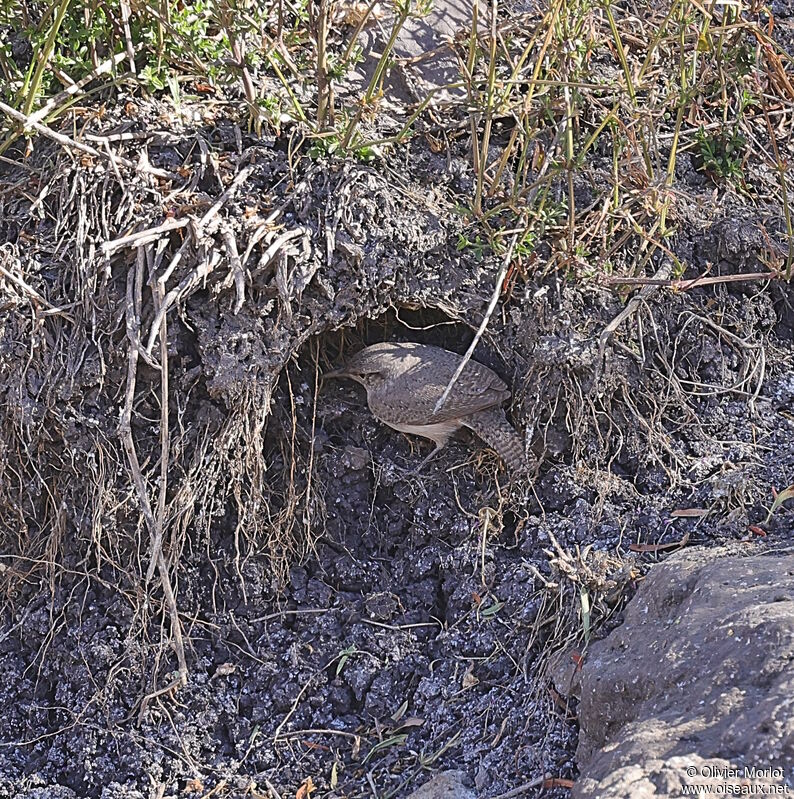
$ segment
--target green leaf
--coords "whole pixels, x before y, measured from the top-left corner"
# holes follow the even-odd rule
[[[336,670],[336,676],[338,677],[343,669],[350,656],[356,652],[356,645],[351,645],[340,652],[339,661]]]
[[[794,499],[794,483],[777,494],[767,516],[766,523],[768,523],[775,512],[783,503],[790,499]]]
[[[404,744],[408,737],[408,734],[398,734],[377,743],[372,748],[367,754],[361,764],[366,764],[371,757],[379,751],[392,746]]]
[[[497,601],[485,608],[480,610],[480,615],[484,618],[489,618],[495,616],[504,606],[504,602]]]

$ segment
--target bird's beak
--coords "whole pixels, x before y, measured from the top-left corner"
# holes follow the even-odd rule
[[[328,378],[346,377],[347,373],[343,367],[323,373],[321,377],[323,381]]]

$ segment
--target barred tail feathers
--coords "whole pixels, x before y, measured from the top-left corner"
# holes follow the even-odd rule
[[[504,411],[501,407],[493,407],[470,415],[461,420],[465,426],[469,428],[491,447],[493,448],[512,472],[520,473],[527,470],[528,465],[523,442],[520,436],[507,420]]]

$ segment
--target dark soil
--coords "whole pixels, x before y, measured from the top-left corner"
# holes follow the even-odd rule
[[[794,476],[794,297],[786,283],[738,282],[677,292],[653,290],[599,352],[599,336],[625,305],[620,292],[538,269],[504,296],[476,355],[514,387],[511,417],[543,458],[536,480],[510,483],[492,452],[463,434],[416,477],[409,473],[429,446],[385,427],[369,415],[361,388],[317,375],[363,344],[388,339],[422,341],[465,352],[493,289],[500,258],[455,248],[463,223],[451,210],[472,179],[465,138],[436,155],[419,141],[400,156],[371,167],[305,159],[293,170],[281,141],[269,146],[237,134],[233,119],[158,135],[155,105],[142,105],[134,125],[111,114],[100,124],[150,130],[149,158],[157,167],[172,168],[193,152],[196,180],[185,203],[139,178],[121,188],[104,166],[79,163],[40,142],[30,173],[4,166],[1,265],[18,272],[60,313],[48,314],[14,283],[2,283],[0,345],[2,528],[5,601],[0,638],[0,796],[65,797],[222,796],[294,795],[309,777],[322,797],[403,797],[436,770],[462,768],[483,797],[492,797],[542,776],[575,779],[576,716],[545,680],[549,652],[583,645],[589,626],[608,631],[645,570],[665,551],[630,552],[629,546],[753,539],[759,548],[794,541],[794,515],[785,504],[766,522],[773,488],[782,489]],[[283,206],[283,230],[304,229],[292,255],[252,276],[241,312],[234,314],[234,286],[214,272],[168,316],[173,460],[169,471],[167,551],[187,643],[189,683],[175,694],[140,704],[177,667],[156,580],[145,586],[150,545],[117,431],[126,383],[125,295],[135,250],[100,257],[100,244],[163,222],[163,211],[202,216],[244,163],[253,171],[220,215],[246,247],[248,219]],[[686,277],[758,272],[761,249],[782,230],[779,210],[703,180],[694,168],[679,178],[686,188],[672,249],[691,268]],[[133,431],[150,495],[157,497],[160,382],[156,370],[140,362]],[[148,268],[163,270],[183,240],[176,232],[163,240],[166,256]],[[208,254],[190,247],[179,279]],[[155,315],[149,304],[141,312],[145,336]],[[202,168],[200,142],[218,157]],[[583,593],[593,608],[589,620],[581,618]]]

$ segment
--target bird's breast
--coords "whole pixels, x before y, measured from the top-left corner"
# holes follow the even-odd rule
[[[381,421],[394,429],[407,434],[418,435],[433,440],[439,446],[443,446],[452,434],[462,426],[458,420],[450,420],[442,422],[424,425],[403,423],[396,421],[375,416]]]

